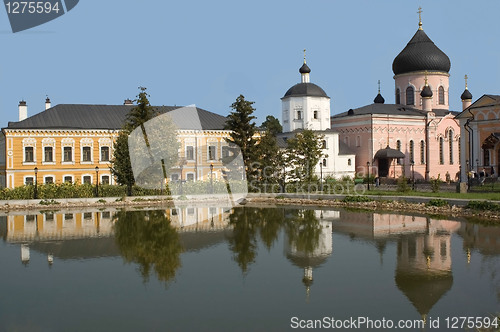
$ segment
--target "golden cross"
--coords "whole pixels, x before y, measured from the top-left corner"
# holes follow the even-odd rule
[[[468,78],[467,73],[464,78],[465,80],[465,87],[467,90],[467,82]]]
[[[303,50],[304,54],[304,65],[306,62],[306,49]]]
[[[380,80],[378,80],[378,92],[380,95]]]
[[[423,8],[419,7],[417,12],[419,15],[419,30],[422,30],[422,24],[421,17],[422,9]]]

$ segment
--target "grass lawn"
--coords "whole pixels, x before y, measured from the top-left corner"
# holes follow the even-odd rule
[[[365,191],[365,195],[395,196],[421,196],[428,197],[445,198],[468,199],[480,199],[493,200],[500,201],[500,192],[473,193],[468,193],[464,194],[452,192],[440,192],[436,193],[430,192],[418,192],[410,191],[406,192],[375,190]]]

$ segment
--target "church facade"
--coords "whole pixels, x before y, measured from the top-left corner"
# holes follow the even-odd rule
[[[320,178],[330,177],[340,179],[344,177],[354,178],[355,174],[355,154],[350,148],[339,139],[339,133],[331,128],[330,117],[330,98],[320,86],[310,82],[310,74],[311,70],[307,64],[304,55],[304,62],[299,71],[301,75],[301,82],[291,87],[282,98],[282,119],[283,133],[278,135],[278,143],[282,148],[286,148],[286,140],[302,130],[311,130],[317,135],[322,137],[322,156],[319,162],[315,167],[315,174]]]
[[[451,63],[447,55],[439,49],[425,33],[420,19],[418,29],[406,46],[395,58],[392,65],[395,83],[395,104],[387,104],[379,91],[373,103],[338,114],[331,118],[332,128],[338,131],[342,141],[356,152],[356,172],[364,177],[369,173],[382,178],[397,178],[402,176],[419,180],[426,180],[439,177],[443,180],[448,179],[454,180],[458,178],[461,160],[460,151],[460,128],[455,117],[458,113],[449,110],[449,72]],[[469,102],[473,96],[465,96]]]

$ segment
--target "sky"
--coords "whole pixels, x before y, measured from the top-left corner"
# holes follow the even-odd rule
[[[152,105],[194,105],[225,116],[231,111],[230,106],[240,94],[253,101],[258,125],[269,115],[281,118],[281,98],[289,88],[300,81],[299,69],[303,61],[303,49],[307,50],[307,63],[311,69],[311,81],[321,86],[330,97],[332,115],[372,103],[377,93],[377,81],[381,80],[381,92],[387,103],[394,103],[393,61],[418,29],[418,6],[422,7],[423,30],[451,60],[450,81],[450,106],[452,110],[461,110],[460,96],[464,89],[464,74],[469,75],[468,85],[474,100],[485,94],[500,94],[500,52],[498,14],[500,10],[500,1],[426,0],[352,0],[348,1],[328,0],[269,0],[265,1],[193,0],[176,1],[154,0],[80,0],[77,6],[59,18],[29,30],[13,33],[5,10],[0,10],[0,127],[6,127],[9,121],[18,121],[18,101],[25,100],[28,105],[28,116],[44,111],[46,95],[50,98],[53,106],[57,104],[122,104],[125,98],[135,99],[139,86],[147,87]]]

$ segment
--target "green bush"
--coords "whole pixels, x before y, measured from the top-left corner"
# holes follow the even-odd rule
[[[441,199],[430,199],[426,204],[426,206],[430,206],[439,207],[449,206],[449,202],[445,200]]]
[[[406,192],[410,191],[411,188],[408,183],[408,178],[402,176],[398,178],[397,183],[397,191],[400,192]]]
[[[348,196],[347,196],[341,201],[346,203],[353,202],[369,202],[374,200],[366,196],[356,195],[350,195]]]
[[[440,188],[441,185],[443,181],[440,179],[440,175],[439,173],[437,178],[432,177],[430,180],[431,188],[432,192],[436,193],[439,192]]]
[[[466,206],[467,207],[464,208],[469,209],[484,211],[500,211],[500,204],[495,203],[488,201],[470,201]]]

